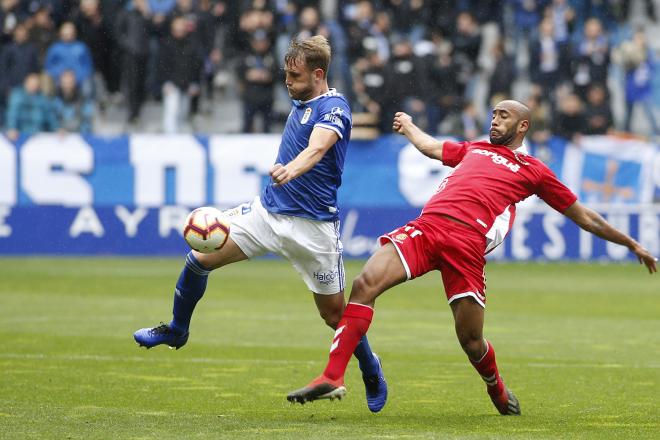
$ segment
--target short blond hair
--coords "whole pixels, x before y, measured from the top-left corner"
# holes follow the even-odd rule
[[[293,38],[285,55],[284,61],[285,65],[295,65],[299,62],[303,62],[305,66],[311,70],[320,69],[324,72],[324,78],[327,77],[328,69],[331,57],[331,45],[324,36],[316,35],[305,39]]]

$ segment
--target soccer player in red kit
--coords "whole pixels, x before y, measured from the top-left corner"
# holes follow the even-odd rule
[[[420,130],[406,113],[396,113],[393,124],[394,131],[406,136],[421,153],[454,168],[424,207],[420,216],[406,225],[379,238],[381,246],[368,261],[353,283],[349,302],[338,325],[330,350],[329,361],[323,374],[306,386],[287,395],[288,401],[303,403],[321,398],[340,397],[345,394],[344,375],[349,360],[362,335],[366,334],[373,316],[375,300],[381,293],[396,285],[434,270],[440,270],[447,298],[454,317],[457,337],[469,360],[485,382],[490,398],[501,415],[520,415],[519,401],[503,382],[498,371],[493,345],[483,337],[484,310],[486,301],[484,270],[486,262],[484,255],[492,244],[501,241],[511,207],[534,193],[556,210],[568,217],[583,229],[609,241],[628,247],[648,269],[649,273],[657,272],[656,259],[634,239],[614,228],[597,213],[579,203],[576,196],[539,160],[518,150],[530,125],[530,111],[524,104],[510,99],[499,103],[493,108],[489,142],[441,142]]]

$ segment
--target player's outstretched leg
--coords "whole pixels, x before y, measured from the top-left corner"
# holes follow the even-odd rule
[[[383,373],[380,358],[373,352],[365,335],[360,340],[354,351],[354,355],[358,361],[365,387],[367,405],[371,412],[379,412],[384,406],[387,400],[387,385]],[[321,316],[325,321],[327,325],[336,330],[338,323],[341,318],[344,307],[344,299],[343,290],[338,293],[330,295],[322,294],[315,294],[314,298],[318,309]]]
[[[496,362],[494,349],[489,341],[485,341],[487,346],[487,350],[483,357],[477,361],[470,361],[486,384],[488,394],[492,402],[500,414],[505,415],[521,415],[520,405],[516,397],[505,385],[502,378],[499,373]]]
[[[177,282],[174,295],[173,318],[169,324],[162,324],[153,328],[144,328],[134,332],[134,339],[141,346],[148,348],[163,344],[178,349],[187,343],[189,332],[189,327],[193,311],[197,303],[202,297],[206,289],[209,270],[202,266],[191,252],[187,254],[185,265]]]
[[[506,388],[498,370],[493,346],[483,338],[484,307],[473,298],[469,297],[458,298],[450,303],[455,321],[456,334],[462,347],[471,363],[486,383],[488,395],[500,414],[505,415],[520,415],[520,406],[515,396]]]
[[[379,412],[386,404],[388,393],[387,383],[385,379],[382,367],[382,362],[379,356],[371,351],[366,334],[361,339],[354,352],[354,354],[358,360],[360,369],[362,373],[362,378],[365,386],[367,405],[370,411],[374,412]]]
[[[344,376],[347,365],[361,339],[366,333],[371,322],[373,311],[371,307],[360,304],[349,303],[344,310],[342,318],[339,323],[331,347],[328,365],[322,375],[318,377],[304,387],[291,392],[287,396],[287,400],[293,403],[303,403],[329,397],[333,394],[345,395]]]
[[[322,375],[304,387],[289,393],[287,399],[291,402],[302,403],[315,400],[326,394],[329,389],[333,390],[343,387],[344,374],[351,356],[357,349],[367,351],[368,344],[358,347],[366,334],[372,319],[374,311],[372,307],[378,295],[391,287],[407,280],[407,273],[395,248],[392,243],[385,243],[367,262],[359,276],[354,280],[349,301],[337,326],[331,347],[328,363]],[[367,396],[370,410],[380,410],[385,403],[387,396],[387,387],[382,372],[382,368],[379,358],[371,353],[378,362],[379,391],[372,396],[378,396],[369,404],[371,391],[367,385]],[[368,358],[367,353],[362,353],[355,356]]]

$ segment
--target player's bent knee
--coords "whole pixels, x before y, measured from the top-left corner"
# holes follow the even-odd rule
[[[482,336],[470,333],[465,335],[458,335],[459,342],[464,352],[472,359],[479,359],[484,354],[485,350],[485,345]]]
[[[336,306],[327,306],[319,309],[319,313],[321,317],[329,327],[335,329],[341,319],[343,310],[343,301]]]
[[[336,329],[337,326],[341,318],[341,311],[337,312],[332,311],[334,312],[322,312],[320,313],[321,317],[330,328]]]
[[[207,254],[201,253],[196,251],[192,251],[194,256],[201,265],[208,270],[213,270],[232,263],[244,260],[248,258],[230,237],[225,245],[219,250],[215,252]]]
[[[356,301],[366,304],[373,302],[379,293],[376,281],[370,274],[363,272],[355,278],[352,285],[351,296],[350,300],[355,302]]]
[[[218,265],[218,257],[214,254],[204,254],[196,251],[192,251],[195,258],[202,266],[208,270],[212,270],[217,268],[221,266]]]

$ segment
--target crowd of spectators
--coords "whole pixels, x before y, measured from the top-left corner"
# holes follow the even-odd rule
[[[123,105],[128,129],[139,130],[142,107],[149,98],[160,103],[163,133],[175,133],[207,103],[219,99],[214,91],[218,86],[236,87],[243,106],[241,132],[270,131],[287,115],[277,114],[276,100],[284,95],[281,59],[292,37],[322,34],[330,40],[334,51],[329,78],[351,101],[354,112],[372,115],[380,132],[389,132],[391,117],[395,110],[409,111],[431,134],[449,134],[467,138],[482,135],[490,117],[485,111],[493,101],[509,96],[527,101],[536,118],[532,135],[538,141],[554,133],[567,137],[608,133],[617,126],[612,109],[612,95],[608,81],[614,64],[622,71],[621,87],[625,94],[625,115],[616,128],[630,132],[633,112],[643,112],[654,135],[660,135],[660,127],[654,113],[652,82],[656,62],[644,29],[633,29],[629,22],[630,0],[246,0],[2,0],[0,4],[0,119],[9,138],[44,131],[92,132],[94,115],[112,105]],[[655,21],[654,1],[644,0],[648,20]],[[517,82],[526,84],[522,91],[513,89]]]

